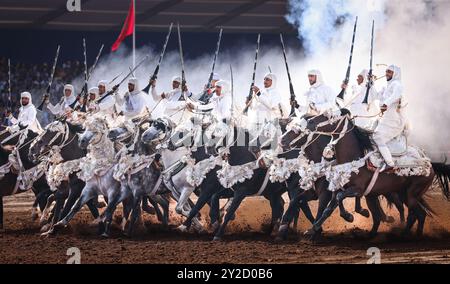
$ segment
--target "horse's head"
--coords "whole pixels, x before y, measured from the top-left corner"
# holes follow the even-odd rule
[[[31,162],[38,162],[39,157],[50,150],[52,146],[57,145],[62,142],[66,133],[67,129],[65,123],[60,121],[54,121],[46,126],[44,131],[32,142],[28,152],[28,156]]]
[[[126,138],[132,134],[130,130],[127,127],[123,126],[118,126],[120,127],[115,127],[109,130],[109,131],[107,135],[108,139],[109,139],[112,141],[119,141]]]
[[[79,140],[79,147],[83,149],[87,148],[90,143],[95,144],[99,142],[102,138],[108,131],[108,127],[106,119],[102,117],[98,116],[93,116],[86,120],[84,124],[85,131],[80,135]]]
[[[145,126],[146,130],[143,131],[141,139],[143,143],[147,144],[160,142],[164,139],[168,137],[172,131],[175,125],[169,118],[163,117],[164,118],[159,118],[155,120],[147,122],[148,125],[144,123],[141,127]]]

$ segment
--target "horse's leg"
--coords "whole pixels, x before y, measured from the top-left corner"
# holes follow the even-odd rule
[[[65,227],[75,215],[88,201],[98,196],[96,191],[94,185],[87,183],[86,184],[80,197],[74,205],[66,216],[56,224],[54,225],[55,229]]]
[[[291,200],[296,196],[301,193],[299,189],[299,185],[300,177],[298,174],[292,174],[287,181],[287,186],[288,184],[287,190],[289,198],[289,200]],[[294,223],[293,227],[297,229],[298,222],[300,215],[300,209],[304,211],[305,216],[309,219],[310,217],[313,218],[312,214],[310,210],[309,206],[303,206],[303,202],[300,206],[300,208],[296,208],[296,212],[294,216]]]
[[[361,197],[357,197],[359,196],[355,197],[355,212],[367,218],[370,216],[369,211],[361,206]]]
[[[214,193],[213,193],[210,199],[210,210],[209,214],[210,218],[210,223],[213,230],[213,231],[217,230],[220,225],[222,218],[220,206],[220,199],[223,198],[228,198],[228,200],[232,199],[234,195],[233,191],[229,189],[223,189],[219,191]],[[235,216],[232,216],[233,220]]]
[[[3,205],[3,198],[4,197],[0,196],[0,229],[1,231],[5,230],[3,228],[3,208],[4,210]]]
[[[420,205],[415,207],[414,208],[414,212],[416,216],[418,221],[417,230],[417,234],[418,236],[422,236],[423,234],[424,227],[426,216],[426,212]]]
[[[381,205],[380,207],[378,196],[366,196],[366,202],[369,209],[371,213],[373,221],[373,224],[371,229],[369,233],[369,238],[375,237],[378,231],[379,226],[381,222],[381,210],[380,212]]]
[[[50,219],[46,217],[50,214],[50,209],[53,202],[55,201],[56,197],[56,192],[52,192],[52,194],[47,197],[45,208],[42,211],[41,217],[39,223],[40,226],[44,226],[45,224],[45,223]]]
[[[315,197],[315,192],[312,190],[307,190],[295,196],[294,197],[290,202],[288,208],[284,214],[282,218],[281,222],[276,239],[276,241],[281,241],[286,239],[288,233],[289,225],[295,217],[297,213],[297,208],[299,208],[301,203],[305,202],[306,203],[310,200],[314,199],[316,196]]]
[[[399,195],[397,193],[393,192],[392,193],[386,194],[385,197],[387,200],[389,202],[395,205],[399,213],[400,218],[400,222],[403,223],[405,222],[404,208],[403,203],[400,199]],[[381,220],[391,223],[395,220],[391,220],[387,215],[386,218]]]
[[[337,192],[333,192],[331,200],[326,208],[323,212],[320,217],[318,217],[312,227],[312,228],[305,232],[305,234],[310,236],[313,240],[317,235],[317,233],[321,231],[323,223],[329,218],[338,205],[337,197]]]
[[[131,199],[133,195],[130,188],[129,189],[128,184],[120,183],[114,180],[113,180],[112,176],[109,176],[110,180],[109,179],[110,183],[108,187],[108,192],[106,196],[108,199],[108,203],[106,208],[104,212],[104,224],[105,228],[102,237],[109,237],[109,231],[112,221],[114,213],[119,203],[123,203],[124,216],[123,217],[123,222],[126,221],[128,212],[132,209],[127,207],[129,206],[128,202],[127,202],[130,197]]]
[[[214,188],[209,186],[204,186],[201,191],[198,199],[195,205],[191,209],[187,218],[177,229],[183,232],[187,231],[190,227],[192,223],[192,220],[204,206],[211,198],[211,197],[214,193],[215,189]],[[217,204],[219,202],[218,198],[217,200]],[[212,209],[210,209],[211,213]]]
[[[147,213],[151,215],[157,215],[157,219],[160,221],[161,221],[162,215],[161,211],[159,209],[157,201],[155,201],[154,197],[146,196],[144,196],[142,202],[142,210]],[[152,207],[148,204],[150,203],[153,207]]]
[[[241,189],[239,189],[235,191],[234,197],[232,203],[227,211],[226,215],[225,215],[223,223],[220,225],[215,235],[213,240],[221,240],[223,235],[225,231],[225,229],[232,216],[233,216],[246,195],[245,191]]]
[[[32,221],[36,221],[38,218],[39,216],[37,207],[38,208],[39,207],[41,211],[45,208],[47,197],[48,196],[51,194],[51,190],[49,188],[41,191],[36,195],[35,200],[32,206],[32,213],[31,217]]]
[[[351,188],[348,188],[338,192],[336,196],[337,202],[338,200],[340,215],[341,217],[348,222],[353,222],[354,218],[352,214],[346,210],[344,205],[343,202],[347,197],[359,197],[359,193],[358,189],[354,187],[349,187]]]
[[[267,197],[265,197],[269,200],[270,204],[272,213],[271,222],[269,227],[267,233],[270,234],[275,230],[278,230],[281,218],[282,218],[284,209],[284,201],[279,193],[272,193]]]
[[[188,205],[188,200],[195,188],[186,186],[185,185],[181,191],[181,194],[175,209],[178,214],[184,215],[188,215],[188,212],[184,212],[183,214],[183,206],[184,208],[187,203]]]
[[[66,200],[68,196],[69,190],[67,182],[63,182],[58,188],[56,192],[55,193],[55,201],[56,201],[55,205],[53,209],[53,216],[51,219],[50,223],[47,224],[40,229],[45,232],[41,234],[44,235],[49,235],[54,233],[53,225],[57,223],[61,218],[62,217],[66,216],[61,214],[61,212],[64,206],[65,200]]]
[[[169,218],[169,205],[170,203],[168,199],[167,199],[162,195],[156,195],[149,197],[150,201],[156,203],[152,206],[155,206],[157,217],[159,213],[162,216],[157,219],[165,226],[169,225],[168,224]],[[159,207],[160,206],[162,210],[162,213]]]
[[[127,233],[127,236],[131,238],[132,234],[136,221],[138,218],[141,212],[140,207],[140,205],[143,199],[142,194],[141,196],[140,194],[133,197],[132,208],[130,222]]]

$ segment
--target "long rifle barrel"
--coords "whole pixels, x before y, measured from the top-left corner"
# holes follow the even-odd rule
[[[367,104],[368,102],[368,98],[370,90],[373,84],[373,80],[372,76],[373,70],[373,55],[374,37],[374,22],[373,20],[372,25],[371,42],[370,61],[370,67],[368,75],[368,79],[366,89],[366,93],[364,98],[363,103]]]
[[[250,87],[249,94],[246,99],[246,105],[243,111],[244,114],[247,114],[252,98],[253,90],[253,88],[255,84],[255,79],[257,63],[259,50],[260,44],[260,34],[258,34],[256,49],[255,56],[253,72],[252,77],[252,81]]]
[[[354,47],[355,37],[357,25],[358,17],[356,17],[356,18],[353,31],[352,41],[350,53],[349,62],[347,69],[345,78],[343,82],[346,86],[347,85],[349,81],[351,68],[353,52]],[[343,99],[344,98],[345,88],[343,88],[337,97],[341,99]]]
[[[37,109],[41,111],[42,111],[45,101],[47,100],[50,94],[50,91],[54,76],[59,55],[60,49],[60,45],[58,45],[52,68],[52,71],[51,71],[49,83],[45,93],[43,99],[41,103],[38,107]]]
[[[290,91],[290,95],[291,109],[290,114],[292,117],[295,113],[295,108],[298,108],[298,105],[296,101],[296,98],[292,82],[289,69],[286,52],[285,46],[282,34],[280,32],[280,41],[282,46],[283,54],[284,59],[287,73],[288,77]]]
[[[169,30],[167,35],[166,36],[162,51],[161,51],[157,66],[156,67],[150,79],[150,81],[153,81],[157,79],[157,78],[162,60],[164,56],[167,45],[170,37],[173,25],[173,23],[171,23],[169,27]],[[148,94],[151,86],[150,82],[148,84],[142,91]]]
[[[212,66],[211,72],[207,83],[206,88],[199,100],[204,103],[207,103],[209,99],[209,94],[208,92],[211,87],[212,87],[212,81],[214,73],[215,67],[216,62],[220,47],[221,40],[222,36],[223,29],[220,29],[218,40],[216,46],[216,48],[213,61]]]

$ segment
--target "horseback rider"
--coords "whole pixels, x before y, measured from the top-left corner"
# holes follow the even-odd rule
[[[267,73],[264,77],[264,88],[262,89],[256,86],[253,86],[253,96],[249,108],[249,126],[258,129],[268,121],[273,121],[273,120],[282,118],[284,114],[288,113],[285,108],[282,104],[281,98],[276,88],[277,78],[275,74],[271,73]]]
[[[32,95],[28,92],[21,92],[21,105],[19,114],[16,120],[10,113],[9,118],[13,125],[11,128],[12,131],[17,131],[21,127],[26,127],[34,132],[38,133],[42,131],[40,124],[36,117],[37,112],[35,107],[32,101]]]
[[[318,70],[310,70],[308,73],[308,77],[310,88],[305,94],[307,102],[307,108],[306,112],[312,112],[317,114],[332,110],[336,110],[337,108],[335,101],[337,95],[335,93],[332,88],[325,84],[323,78],[322,73]]]
[[[179,121],[183,115],[184,111],[182,111],[186,106],[181,90],[181,86],[182,80],[180,76],[176,76],[172,78],[172,90],[166,93],[164,91],[161,95],[161,98],[165,99],[164,106],[164,115],[171,117],[171,119],[175,121]],[[187,86],[185,86],[185,92],[188,92]],[[191,96],[190,92],[187,96]]]
[[[55,115],[60,116],[65,114],[67,109],[71,109],[71,105],[76,101],[74,86],[70,84],[66,84],[64,87],[63,92],[64,96],[61,98],[60,102],[55,105],[54,105],[50,103],[48,98],[47,97],[46,104],[47,102],[47,107],[52,114]]]
[[[88,110],[91,112],[97,113],[99,112],[106,115],[113,117],[114,111],[115,101],[113,96],[109,96],[107,97],[99,103],[98,102],[99,99],[103,97],[103,96],[108,90],[108,83],[106,80],[102,80],[98,82],[98,88],[97,99],[91,103],[89,105]]]
[[[230,86],[228,82],[224,80],[220,80],[214,83],[215,86],[214,89],[211,93],[212,94],[209,100],[209,103],[205,105],[188,103],[188,108],[194,110],[200,111],[204,110],[211,109],[211,114],[218,120],[216,121],[221,121],[226,123],[231,117],[231,113],[232,99],[230,93]]]
[[[380,118],[374,131],[373,138],[374,141],[377,145],[380,153],[385,161],[385,165],[383,166],[382,171],[392,169],[395,165],[390,151],[386,144],[388,142],[399,135],[404,131],[406,124],[406,120],[403,114],[402,107],[403,87],[401,81],[401,68],[395,65],[392,65],[387,68],[386,72],[387,86],[378,93],[378,98],[380,101],[380,109],[382,113],[382,117]]]
[[[139,115],[144,111],[146,107],[151,109],[151,103],[148,96],[142,92],[139,88],[138,82],[137,78],[133,77],[128,80],[128,91],[124,95],[120,95],[116,96],[116,100],[122,111],[126,119],[130,119]]]
[[[368,99],[368,103],[363,103],[365,96],[367,88],[368,70],[364,68],[358,76],[356,80],[358,85],[352,85],[352,93],[345,93],[344,98],[344,104],[350,111],[353,117],[355,115],[354,123],[358,126],[364,128],[370,129],[374,121],[368,116],[375,116],[374,111],[376,114],[379,110],[375,108],[372,102],[377,99],[377,93],[375,88],[373,85],[370,89]],[[342,89],[346,89],[347,86],[344,82],[341,86]],[[364,117],[357,117],[359,116],[366,116]]]

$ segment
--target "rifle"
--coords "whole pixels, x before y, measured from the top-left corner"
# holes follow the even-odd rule
[[[10,59],[8,59],[8,102],[7,109],[11,111],[12,111],[11,106],[12,106],[11,97],[11,66]]]
[[[346,86],[348,84],[349,80],[351,67],[352,61],[353,52],[355,39],[356,30],[358,18],[357,16],[354,25],[352,41],[350,53],[349,62],[347,69],[345,78],[343,82]],[[341,99],[344,99],[345,88],[342,88],[342,89],[338,95],[337,97]]]
[[[285,46],[282,34],[280,32],[280,41],[282,46],[283,54],[284,59],[287,73],[289,83],[290,93],[290,97],[291,107],[290,116],[294,116],[295,114],[295,108],[298,108],[299,106],[297,102],[296,103],[296,98],[292,82],[289,70],[287,58],[286,53]]]
[[[370,67],[368,75],[368,79],[366,87],[366,93],[364,98],[363,103],[367,104],[368,102],[368,100],[369,92],[373,84],[372,72],[373,72],[372,66],[373,62],[373,54],[374,36],[374,21],[373,19],[372,25],[371,42],[370,61]]]
[[[172,26],[173,28],[173,23],[171,23],[169,29],[168,33],[166,37],[164,45],[160,55],[158,63],[154,71],[154,72],[149,81],[149,83],[142,91],[148,94],[151,86],[150,82],[156,80],[159,72],[160,65],[164,56],[167,45],[171,34]]]
[[[177,24],[178,42],[179,46],[180,60],[181,60],[182,74],[181,90],[181,94],[180,99],[185,99],[184,97],[185,93],[184,90],[186,85],[185,70],[184,65],[184,61],[182,45],[180,29],[180,26],[178,22]]]
[[[208,92],[210,88],[211,90],[212,85],[212,81],[214,73],[215,65],[219,50],[223,29],[220,29],[219,35],[218,39],[215,53],[212,66],[211,72],[207,83],[206,88],[203,93],[199,100],[201,102],[206,104],[209,100],[209,94]]]
[[[134,68],[130,70],[130,71],[119,83],[114,86],[113,86],[112,90],[109,91],[100,98],[100,99],[96,102],[99,103],[105,99],[107,97],[113,94],[120,86],[135,70],[142,65],[142,64],[149,56],[150,55],[146,55]]]
[[[52,68],[51,76],[50,77],[49,84],[43,97],[43,99],[41,103],[38,107],[37,109],[41,111],[42,111],[45,101],[49,98],[50,94],[50,89],[53,81],[54,75],[56,68],[57,61],[59,56],[60,46],[61,45],[58,45]]]
[[[231,117],[233,117],[234,105],[234,81],[232,65],[230,63],[230,68],[231,84]]]
[[[253,88],[255,83],[255,79],[257,63],[258,56],[260,44],[260,34],[258,34],[256,50],[255,54],[254,67],[253,71],[252,80],[250,87],[249,94],[246,99],[246,105],[243,111],[244,114],[247,114],[252,98],[253,92]]]

